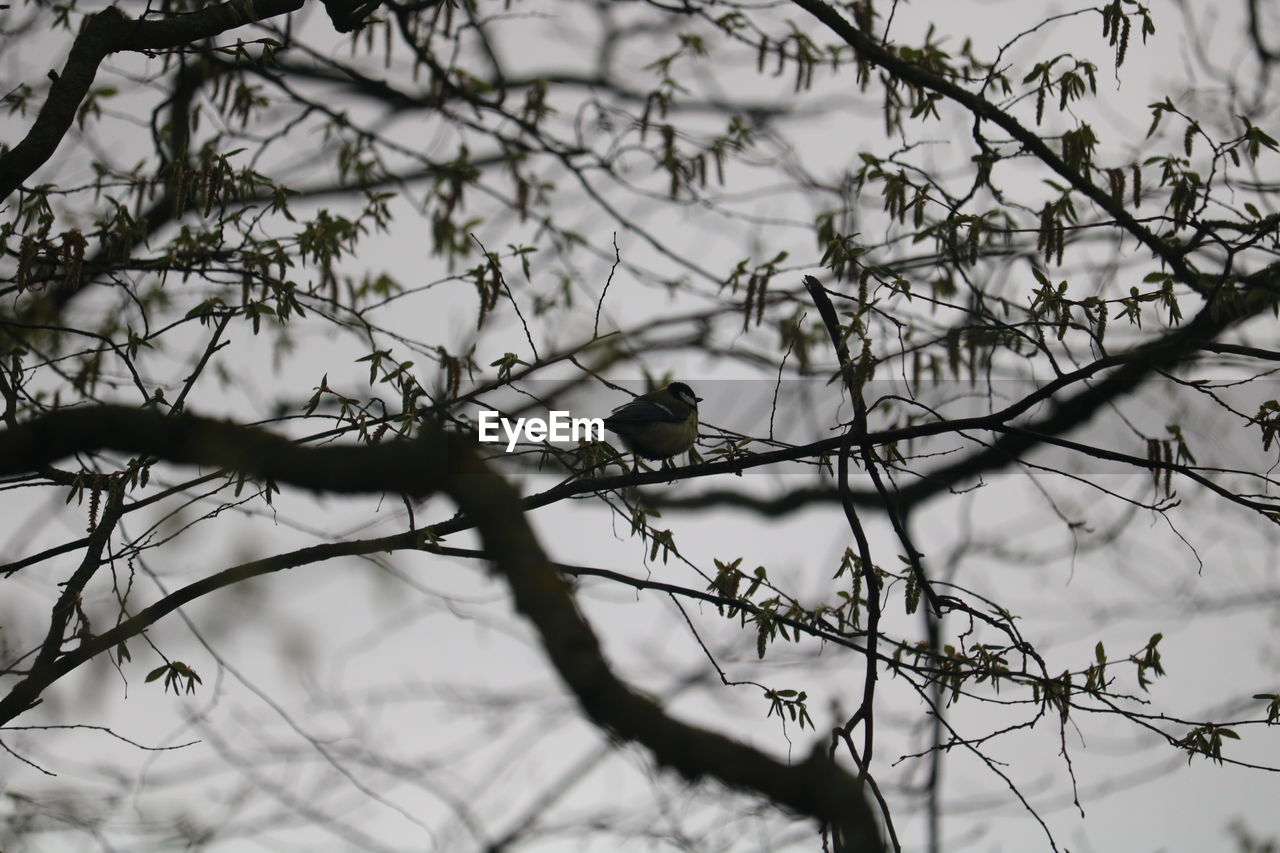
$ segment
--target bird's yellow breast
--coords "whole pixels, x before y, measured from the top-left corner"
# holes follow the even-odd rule
[[[697,417],[696,413],[682,422],[677,423],[665,422],[652,422],[630,428],[618,433],[629,450],[647,459],[662,459],[677,455],[690,449],[696,440],[698,428]]]

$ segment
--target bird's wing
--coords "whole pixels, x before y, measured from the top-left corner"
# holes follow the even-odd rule
[[[673,407],[656,402],[641,399],[637,398],[616,408],[605,421],[607,425],[609,422],[621,424],[627,423],[662,422],[680,423],[684,421],[688,415],[687,411],[682,414]]]

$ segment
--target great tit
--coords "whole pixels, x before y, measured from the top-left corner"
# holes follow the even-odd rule
[[[604,421],[604,426],[622,439],[627,448],[639,456],[649,460],[667,459],[689,450],[695,443],[698,432],[698,413],[697,404],[702,398],[696,396],[690,386],[682,382],[673,382],[659,390],[639,396],[615,409]]]

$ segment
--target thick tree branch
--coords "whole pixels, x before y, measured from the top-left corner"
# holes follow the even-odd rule
[[[669,494],[658,490],[642,492],[643,504],[660,510],[671,509],[684,512],[740,509],[771,518],[782,517],[815,506],[831,505],[840,501],[840,496],[830,486],[808,485],[774,495],[758,495],[727,488],[710,489],[686,496]],[[863,507],[881,507],[880,495],[873,490],[850,490],[850,497],[856,505]]]
[[[113,6],[86,18],[70,49],[66,63],[52,84],[47,98],[27,135],[0,159],[0,201],[17,189],[51,157],[74,121],[78,109],[90,90],[101,62],[111,53],[126,51],[144,52],[171,49],[214,36],[253,22],[293,12],[302,7],[303,0],[230,0],[193,13],[154,20],[134,20]]]
[[[837,851],[883,851],[878,827],[857,780],[815,749],[802,764],[785,764],[723,735],[679,722],[666,715],[657,703],[636,693],[614,675],[601,653],[597,638],[578,611],[566,585],[548,561],[523,514],[520,496],[472,452],[458,453],[446,490],[465,514],[476,519],[486,550],[512,590],[517,609],[535,625],[551,662],[577,698],[585,713],[596,723],[620,737],[647,747],[658,762],[692,780],[710,776],[731,787],[761,794],[780,806],[836,826],[844,843]]]
[[[368,445],[300,446],[285,438],[254,428],[185,414],[167,415],[151,410],[112,406],[57,410],[0,433],[0,469],[11,471],[39,470],[39,460],[61,459],[79,452],[106,449],[154,457],[178,464],[209,466],[236,471],[253,478],[290,483],[307,489],[353,493],[391,491],[421,497],[437,488],[427,477],[448,453],[446,442],[417,440]]]
[[[113,446],[141,452],[143,443],[158,442],[148,453],[180,462],[200,459],[259,475],[268,473],[314,489],[333,484],[350,491],[377,491],[411,484],[413,494],[447,493],[476,525],[495,569],[511,587],[517,609],[535,625],[551,663],[595,724],[650,750],[657,761],[691,779],[710,777],[737,789],[757,793],[785,808],[839,827],[847,851],[882,851],[878,827],[855,779],[816,749],[802,764],[786,764],[723,735],[673,720],[653,701],[634,692],[612,672],[589,625],[578,611],[566,583],[558,574],[526,521],[520,495],[480,459],[466,436],[434,432],[417,441],[349,448],[299,448],[278,437],[220,422],[143,412],[133,422],[143,433],[127,442],[119,429],[124,418],[105,417],[130,411],[98,409],[56,413],[97,416],[97,424],[110,432]],[[182,596],[170,596],[17,684],[0,703],[0,721],[6,721],[32,705],[46,684],[140,629],[139,620],[147,624],[183,603],[242,577],[338,555],[344,544],[306,548],[270,565],[245,564],[184,588]],[[399,484],[389,483],[388,459],[400,459],[409,447],[417,460]],[[0,440],[6,457],[15,447],[12,428]],[[55,443],[66,443],[65,423],[56,432]],[[328,469],[320,476],[305,473],[306,466]]]

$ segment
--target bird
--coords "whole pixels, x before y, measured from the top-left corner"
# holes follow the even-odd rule
[[[336,30],[343,33],[356,31],[361,29],[365,26],[367,18],[381,5],[383,0],[328,0],[323,0],[323,4]]]
[[[701,400],[686,383],[677,381],[657,390],[637,397],[615,409],[604,421],[604,426],[620,437],[628,449],[640,457],[651,460],[664,460],[690,450],[696,441],[698,432],[698,404]]]

